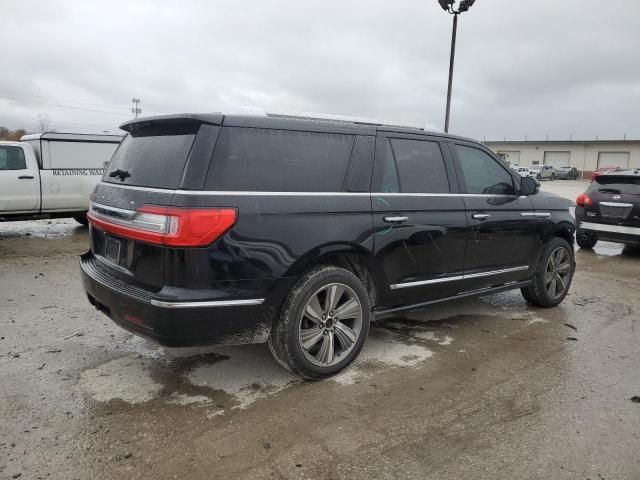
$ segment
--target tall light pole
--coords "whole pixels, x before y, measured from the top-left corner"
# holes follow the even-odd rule
[[[452,90],[452,86],[454,63],[458,15],[470,9],[476,0],[461,0],[457,8],[453,5],[457,2],[454,0],[438,0],[441,7],[447,12],[454,15],[453,22],[450,57],[447,97],[445,121],[444,130],[446,134],[449,129],[450,111],[450,107]]]

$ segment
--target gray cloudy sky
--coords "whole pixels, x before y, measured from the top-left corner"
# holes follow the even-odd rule
[[[254,105],[273,110],[298,110],[362,116],[443,127],[451,21],[434,0],[357,0],[112,1],[57,1],[3,0],[0,34],[4,67],[0,76],[0,126],[36,128],[38,114],[48,113],[52,127],[60,131],[113,128],[129,118],[131,96],[141,97],[143,114],[220,111],[239,105]],[[555,138],[640,137],[640,2],[636,0],[477,0],[471,11],[460,16],[450,131],[481,139],[524,138]]]

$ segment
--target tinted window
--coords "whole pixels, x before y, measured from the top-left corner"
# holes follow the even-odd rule
[[[511,175],[496,160],[486,153],[476,148],[468,147],[459,145],[455,145],[461,171],[466,188],[466,192],[472,194],[499,194],[514,195],[515,191]]]
[[[401,139],[392,139],[391,144],[395,159],[399,177],[400,191],[407,193],[449,193],[449,187],[444,160],[437,142]]]
[[[597,176],[595,181],[591,186],[590,190],[597,190],[604,193],[623,194],[640,194],[640,176],[605,175]]]
[[[346,192],[368,192],[370,188],[372,169],[372,163],[375,144],[375,137],[371,136],[357,136],[352,152],[342,190]]]
[[[385,140],[384,150],[380,159],[376,158],[376,162],[380,162],[380,185],[379,190],[383,193],[395,193],[399,192],[399,184],[396,166],[390,142]]]
[[[16,170],[27,169],[24,153],[22,148],[15,146],[0,146],[0,170]]]
[[[174,124],[152,124],[135,129],[127,135],[114,154],[104,175],[103,181],[112,183],[161,188],[175,188],[179,186],[186,161],[200,124],[195,122],[186,122]]]
[[[248,128],[226,127],[221,130],[215,149],[213,159],[206,178],[205,187],[210,190],[247,191],[293,191],[340,192],[354,142],[354,135]]]

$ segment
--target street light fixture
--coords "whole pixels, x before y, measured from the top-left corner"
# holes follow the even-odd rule
[[[438,0],[438,2],[443,9],[454,16],[453,23],[451,46],[450,59],[449,74],[447,95],[446,112],[444,130],[447,134],[449,129],[450,109],[454,62],[458,15],[469,10],[476,0],[461,0],[456,9],[455,4],[455,0]]]

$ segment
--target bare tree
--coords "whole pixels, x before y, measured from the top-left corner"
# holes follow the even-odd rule
[[[40,132],[46,132],[50,130],[50,124],[51,122],[48,113],[40,113],[42,114],[38,114],[38,127]]]

